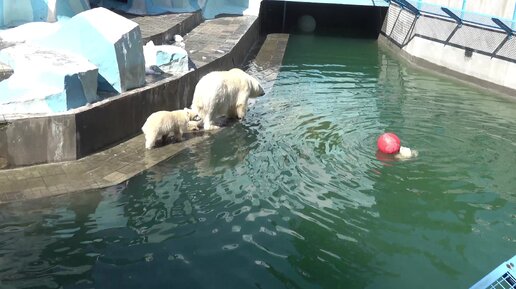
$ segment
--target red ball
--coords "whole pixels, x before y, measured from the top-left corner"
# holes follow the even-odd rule
[[[393,154],[399,152],[400,146],[400,140],[396,134],[392,133],[385,133],[381,135],[380,136],[377,141],[377,146],[380,151],[387,154]]]

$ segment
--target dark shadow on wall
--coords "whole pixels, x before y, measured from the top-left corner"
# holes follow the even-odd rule
[[[262,22],[261,24],[262,32],[267,33],[304,33],[300,27],[300,18],[305,15],[311,16],[315,22],[315,30],[312,32],[319,35],[330,35],[357,38],[377,38],[380,32],[388,8],[384,7],[312,3],[303,3],[279,1],[263,1],[260,10]]]

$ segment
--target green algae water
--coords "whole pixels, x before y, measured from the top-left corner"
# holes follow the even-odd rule
[[[277,81],[263,84],[270,90],[251,107],[246,120],[226,128],[193,147],[118,186],[107,189],[0,206],[0,288],[412,288],[468,288],[500,263],[516,254],[516,103],[407,66],[378,47],[375,41],[292,35]],[[420,151],[418,157],[403,162],[376,154],[376,138],[385,131],[397,132],[404,145]]]

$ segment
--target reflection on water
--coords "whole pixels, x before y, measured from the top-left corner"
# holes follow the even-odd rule
[[[252,106],[245,122],[234,124],[214,135],[205,135],[202,142],[121,185],[107,189],[1,206],[0,215],[0,288],[467,288],[495,266],[515,253],[516,179],[512,167],[516,162],[516,104],[439,77],[408,68],[379,49],[373,41],[292,36],[282,70],[272,89]],[[407,161],[379,160],[376,155],[375,138],[384,131],[396,131],[405,145],[419,150],[419,157]]]

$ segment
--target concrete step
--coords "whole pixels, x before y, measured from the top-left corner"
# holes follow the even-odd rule
[[[218,59],[232,51],[233,52],[244,56],[250,51],[233,51],[236,45],[246,36],[252,25],[257,25],[257,16],[237,16],[218,18],[212,20],[208,20],[199,25],[184,37],[184,42],[188,53],[192,61],[198,69]],[[238,66],[241,64],[233,62],[233,66]]]
[[[182,36],[188,33],[203,21],[202,16],[200,11],[196,12],[190,13],[166,14],[153,16],[139,16],[127,14],[120,14],[123,16],[139,24],[142,35],[142,40],[144,45],[149,41],[153,41],[155,45],[169,44],[173,40],[173,36],[177,34]]]

